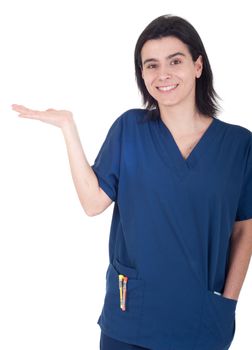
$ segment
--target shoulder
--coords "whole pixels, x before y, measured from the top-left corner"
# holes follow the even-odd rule
[[[252,131],[249,129],[241,125],[232,123],[226,122],[222,120],[218,119],[218,120],[223,126],[226,130],[227,135],[228,135],[233,138],[233,141],[238,142],[240,141],[243,142],[249,146],[250,145],[251,147],[252,139]]]
[[[145,118],[146,114],[148,111],[147,109],[135,108],[131,108],[133,109],[126,110],[119,118],[123,119],[123,122],[128,123],[132,123],[142,121],[144,121],[144,116]]]
[[[148,110],[139,108],[134,108],[127,110],[118,116],[112,123],[108,131],[108,136],[111,137],[121,137],[123,133],[124,134],[127,133],[131,133],[131,131],[136,130],[138,125],[144,122],[145,122],[145,117]]]
[[[125,131],[132,129],[136,129],[139,125],[146,122],[146,116],[149,110],[145,109],[137,108],[133,108],[127,110],[120,115],[120,116],[115,119],[111,127],[113,128],[122,129]]]

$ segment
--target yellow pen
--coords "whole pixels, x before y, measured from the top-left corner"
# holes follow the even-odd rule
[[[119,284],[120,298],[120,308],[122,308],[123,298],[122,293],[123,283],[124,275],[120,274],[118,276],[119,280]]]

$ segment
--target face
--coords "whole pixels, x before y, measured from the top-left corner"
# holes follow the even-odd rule
[[[202,62],[202,56],[199,56],[196,62],[194,62],[186,45],[180,40],[178,38],[169,36],[159,39],[148,40],[143,46],[141,51],[142,67],[142,77],[149,93],[158,103],[160,108],[164,107],[173,106],[189,99],[195,103],[195,94],[196,78],[199,78],[202,72],[203,65]]]

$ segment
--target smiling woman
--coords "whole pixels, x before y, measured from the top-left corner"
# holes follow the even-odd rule
[[[143,98],[144,108],[129,109],[120,115],[112,124],[93,164],[89,165],[82,148],[71,112],[51,109],[44,111],[31,110],[23,106],[12,105],[21,117],[38,119],[61,128],[65,139],[74,183],[82,205],[88,216],[100,215],[114,200],[114,207],[109,240],[109,262],[106,273],[106,290],[103,307],[97,322],[101,329],[100,350],[140,349],[159,350],[227,350],[231,345],[236,329],[236,308],[240,291],[247,271],[252,251],[252,132],[245,127],[225,122],[217,118],[218,107],[211,68],[202,41],[193,26],[180,16],[165,15],[157,18],[146,27],[137,41],[135,49],[135,67],[137,83]]]
[[[248,228],[233,241],[232,228],[242,221],[252,222],[252,205],[249,199],[252,195],[252,140],[251,131],[241,126],[233,125],[216,118],[220,108],[217,102],[218,96],[213,86],[213,76],[208,58],[200,37],[190,23],[178,16],[165,15],[157,18],[147,26],[138,39],[135,49],[135,66],[136,78],[146,109],[129,110],[116,120],[121,123],[117,136],[120,146],[120,159],[114,157],[110,144],[114,139],[107,137],[95,162],[92,167],[102,181],[110,182],[109,174],[102,170],[105,159],[113,164],[120,164],[119,172],[110,171],[110,176],[117,177],[117,195],[111,228],[110,249],[110,262],[106,277],[107,289],[103,309],[98,321],[101,328],[101,350],[118,349],[191,350],[227,350],[231,345],[235,332],[235,312],[239,294],[248,266],[252,248],[251,239],[251,225],[242,225]],[[128,309],[122,313],[117,305],[120,296],[116,278],[121,275],[128,275]],[[133,277],[125,271],[129,268],[135,272]]]

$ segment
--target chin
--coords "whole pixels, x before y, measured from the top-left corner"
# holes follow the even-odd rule
[[[162,106],[166,107],[173,106],[179,104],[179,101],[178,100],[170,101],[163,101],[157,100],[158,104],[158,105],[162,107]]]

